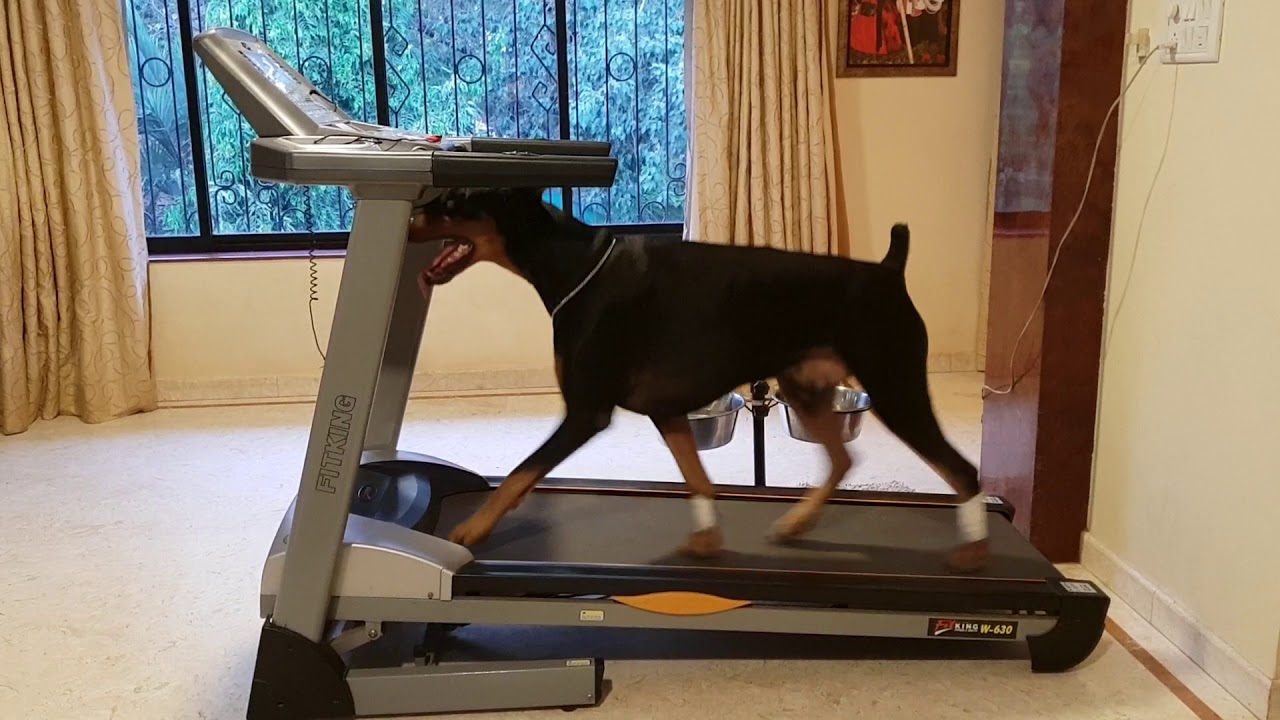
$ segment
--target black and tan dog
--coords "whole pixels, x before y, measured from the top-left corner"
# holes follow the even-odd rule
[[[722,540],[714,509],[715,491],[699,459],[686,414],[743,385],[762,378],[774,378],[810,433],[820,439],[830,459],[830,474],[777,521],[771,532],[778,542],[797,538],[813,527],[817,516],[853,464],[831,407],[833,389],[852,374],[869,394],[877,417],[941,476],[958,494],[959,541],[947,560],[954,571],[979,570],[989,558],[985,510],[975,467],[946,440],[934,415],[926,377],[928,333],[907,291],[904,275],[910,234],[904,224],[893,227],[889,251],[880,264],[777,250],[683,242],[660,245],[617,238],[546,205],[536,190],[452,191],[417,213],[410,228],[410,241],[445,240],[444,250],[419,278],[424,286],[445,284],[476,262],[494,262],[530,282],[552,316],[556,371],[566,415],[550,437],[505,479],[482,507],[453,531],[449,539],[467,545],[477,544],[556,466],[608,426],[617,407],[651,417],[672,453],[691,493],[694,527],[682,551],[708,557],[720,552]]]

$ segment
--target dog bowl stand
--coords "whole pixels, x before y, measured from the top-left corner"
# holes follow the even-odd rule
[[[772,408],[778,404],[785,404],[785,399],[779,394],[772,393],[768,381],[760,380],[751,384],[749,396],[743,405],[751,411],[753,426],[754,486],[758,488],[767,487],[765,422]],[[863,404],[858,408],[849,412],[863,413],[870,408],[870,404]],[[792,427],[791,437],[809,442],[814,441],[797,434]],[[845,442],[852,442],[858,435],[856,430],[845,438]],[[792,421],[789,414],[787,418],[789,425]],[[866,393],[858,393],[864,397]]]
[[[754,462],[754,486],[767,488],[765,438],[765,422],[775,401],[770,397],[770,387],[768,382],[761,380],[752,384],[750,399],[746,405],[751,410],[753,425]]]

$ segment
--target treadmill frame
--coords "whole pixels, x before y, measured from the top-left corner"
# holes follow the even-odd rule
[[[344,573],[332,591],[331,619],[366,623],[372,618],[393,618],[403,622],[441,624],[588,626],[915,638],[946,638],[1028,642],[1033,673],[1068,671],[1091,654],[1102,635],[1109,598],[1090,582],[1069,579],[1048,564],[1051,575],[1043,578],[935,577],[848,573],[844,582],[809,578],[806,572],[787,573],[787,581],[806,588],[803,602],[792,596],[751,600],[747,606],[710,615],[684,616],[647,612],[598,595],[604,577],[612,589],[629,582],[626,594],[674,591],[716,594],[717,580],[691,571],[683,579],[663,570],[661,580],[645,576],[644,568],[603,568],[574,577],[491,561],[476,562],[470,552],[434,534],[440,506],[451,494],[493,490],[502,478],[482,477],[444,460],[401,452],[392,461],[366,463],[366,469],[410,476],[427,489],[427,505],[411,517],[422,517],[413,527],[352,514],[337,565],[360,571]],[[679,483],[548,478],[533,492],[685,497]],[[829,501],[833,505],[951,508],[938,494],[886,493],[840,490]],[[260,600],[263,617],[269,617],[281,586],[280,567],[294,507],[284,517],[265,566]],[[717,485],[722,499],[787,503],[799,497],[804,489]],[[993,627],[970,634],[937,632],[938,621],[986,626],[1013,625],[1006,634]],[[992,522],[1012,522],[1015,510],[1004,498],[992,497],[987,503]],[[522,586],[519,594],[506,592],[514,580]],[[377,592],[364,589],[377,582]]]
[[[439,253],[440,243],[408,245],[405,233],[414,205],[438,195],[434,176],[408,170],[389,182],[348,182],[357,202],[296,500],[284,515],[263,569],[261,633],[247,712],[248,718],[336,718],[522,708],[590,706],[600,701],[604,666],[601,657],[513,662],[441,663],[441,636],[450,624],[531,622],[542,625],[592,625],[889,636],[937,636],[937,622],[1018,623],[1012,638],[1030,643],[1033,671],[1065,671],[1089,655],[1101,636],[1108,598],[1092,584],[1045,578],[1045,595],[1057,598],[1056,612],[992,606],[978,612],[813,607],[761,604],[694,618],[650,613],[600,598],[458,597],[459,572],[475,559],[467,549],[405,525],[351,513],[357,477],[380,468],[422,477],[430,496],[407,501],[426,504],[426,522],[448,492],[490,488],[496,483],[443,460],[398,450],[404,414],[431,297],[420,293],[415,275]],[[226,41],[261,42],[237,30],[213,29],[194,38],[194,48],[256,130],[253,174],[289,184],[319,184],[288,163],[258,166],[289,145],[271,137],[326,135],[276,84],[254,76]],[[597,143],[490,139],[480,149],[490,154],[517,151],[524,155],[551,152],[591,159],[608,153]],[[379,646],[391,647],[383,626],[426,623],[426,630],[410,662],[370,660]],[[609,482],[605,487],[583,488],[583,482],[548,480],[535,492],[639,492],[634,483]],[[875,499],[864,493],[839,493],[834,502],[908,503],[909,498]],[[799,491],[769,488],[752,491],[762,501],[796,496]],[[1009,518],[1008,504],[996,501],[990,510]],[[492,178],[499,159],[473,177]],[[280,60],[295,82],[315,88]],[[323,182],[343,185],[329,166]],[[680,493],[679,486],[658,484],[663,492]],[[484,583],[468,577],[472,592]],[[368,178],[367,167],[354,177]]]

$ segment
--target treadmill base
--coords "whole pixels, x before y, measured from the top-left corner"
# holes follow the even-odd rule
[[[346,678],[354,698],[358,717],[412,716],[430,714],[553,708],[572,709],[597,705],[602,693],[604,662],[599,659],[570,659],[564,660],[458,662],[437,666],[413,666],[361,669],[352,669]]]
[[[1062,598],[1058,619],[1052,629],[1045,633],[1027,637],[1032,671],[1036,673],[1058,673],[1070,670],[1087,659],[1099,644],[1105,631],[1107,615],[1111,600],[1092,582],[1056,578],[1052,584]]]
[[[1088,658],[1102,638],[1110,598],[1092,583],[1064,577],[1009,526],[1014,508],[999,499],[989,505],[1001,551],[999,566],[972,578],[939,575],[933,566],[945,546],[928,538],[951,527],[951,503],[942,496],[840,492],[831,503],[851,516],[810,541],[822,548],[808,557],[794,546],[781,550],[743,533],[736,538],[736,565],[696,564],[666,557],[661,549],[614,531],[621,517],[638,518],[662,528],[679,523],[687,513],[683,489],[675,484],[549,479],[508,522],[508,536],[537,535],[536,552],[497,540],[474,550],[455,549],[436,534],[471,513],[498,482],[429,456],[398,451],[365,454],[351,500],[351,511],[337,563],[344,571],[335,581],[326,615],[337,633],[316,644],[268,620],[263,629],[248,716],[249,720],[365,718],[482,711],[590,707],[603,701],[604,659],[589,656],[529,659],[460,657],[443,663],[453,626],[600,627],[827,635],[1027,644],[1032,672],[1063,673]],[[724,511],[738,528],[762,527],[803,490],[723,486]],[[668,613],[630,604],[625,599],[679,591],[736,599],[747,605],[711,614]],[[260,598],[263,618],[273,617],[294,513],[292,506],[283,518],[266,565]],[[539,555],[554,547],[554,563]]]
[[[605,660],[598,658],[582,658],[496,661],[439,662],[446,648],[449,625],[427,623],[424,642],[410,653],[387,659],[405,649],[405,641],[419,625],[396,623],[384,637],[381,623],[355,628],[362,635],[364,627],[372,627],[367,637],[372,643],[356,640],[345,661],[334,646],[343,640],[317,644],[268,620],[263,628],[246,719],[251,720],[329,720],[484,711],[559,708],[567,710],[597,705],[603,698]]]
[[[263,624],[246,716],[249,720],[346,719],[356,716],[352,694],[345,679],[346,665],[338,654],[327,644],[316,644],[300,634],[274,624],[269,620]]]

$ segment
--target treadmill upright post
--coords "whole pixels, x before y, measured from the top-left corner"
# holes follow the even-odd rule
[[[360,461],[401,267],[413,197],[419,189],[410,185],[364,193],[353,187],[357,205],[340,284],[329,343],[296,501],[296,510],[285,557],[281,584],[271,622],[316,642],[322,641],[331,594],[332,580],[348,518],[352,489]],[[393,200],[397,192],[408,197]]]
[[[406,244],[376,389],[374,394],[364,446],[366,451],[376,450],[395,451],[398,447],[405,411],[411,387],[432,292],[429,287],[424,298],[417,283],[418,272],[432,261],[442,248],[443,242]]]

